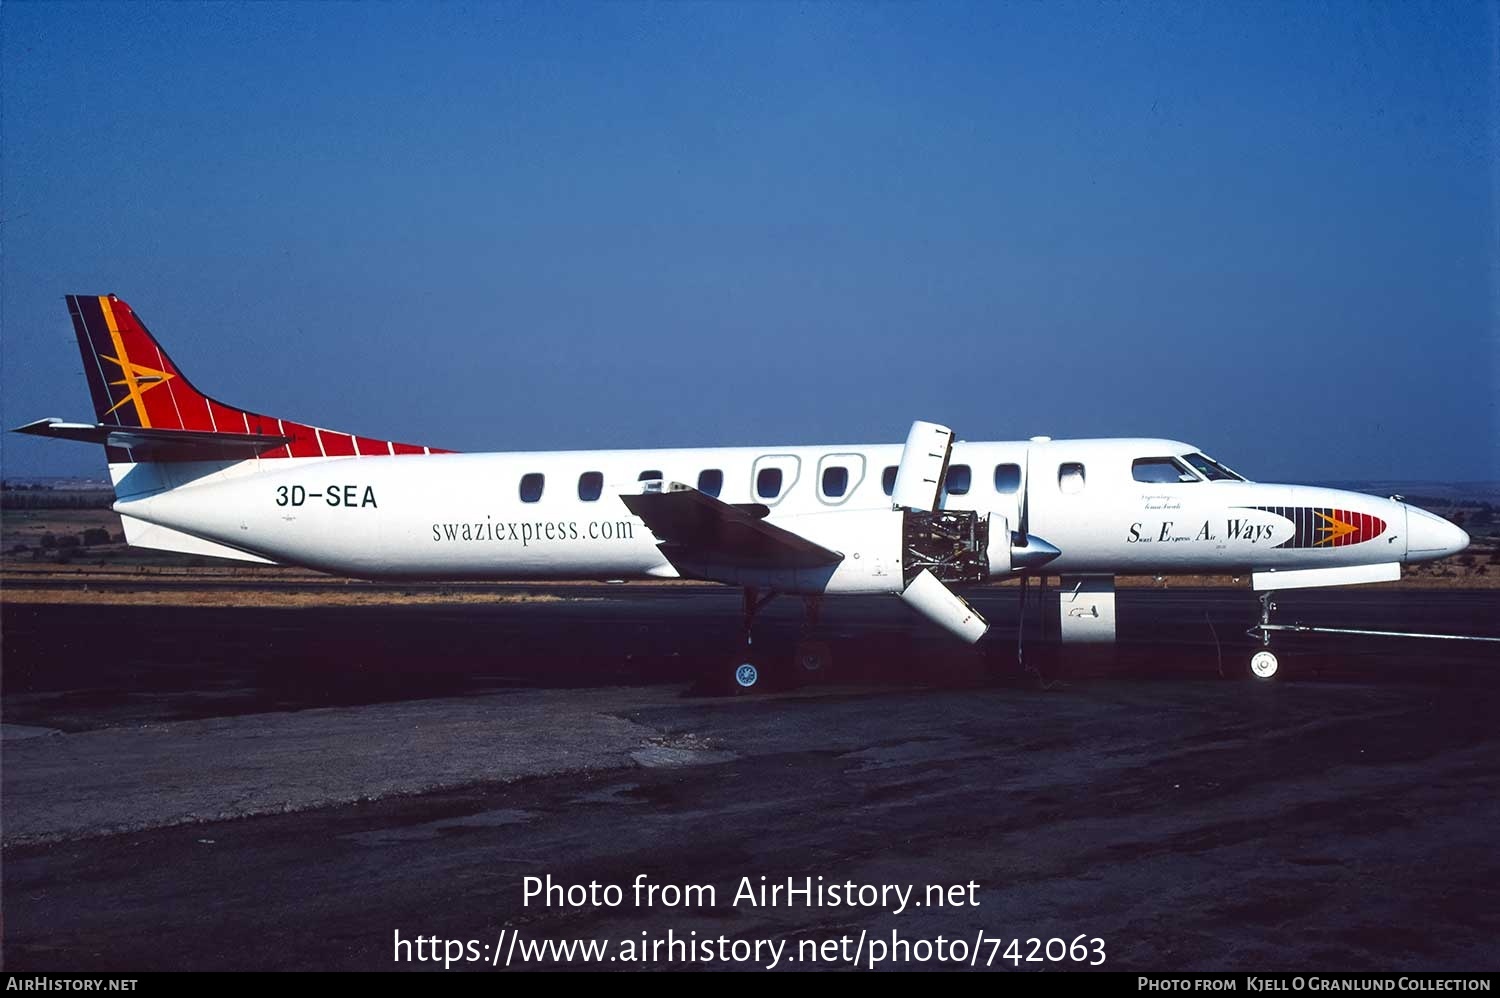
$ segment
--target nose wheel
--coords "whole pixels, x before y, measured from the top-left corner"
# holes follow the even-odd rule
[[[1262,680],[1269,679],[1275,676],[1279,667],[1277,656],[1269,650],[1262,650],[1255,653],[1250,660],[1250,670],[1255,677]]]

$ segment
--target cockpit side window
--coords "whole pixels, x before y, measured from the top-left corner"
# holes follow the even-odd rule
[[[1136,458],[1132,464],[1132,475],[1135,481],[1144,483],[1163,484],[1196,483],[1200,480],[1183,462],[1171,457]]]
[[[1226,480],[1231,481],[1246,481],[1243,477],[1223,465],[1200,453],[1195,453],[1182,456],[1184,460],[1210,481]]]

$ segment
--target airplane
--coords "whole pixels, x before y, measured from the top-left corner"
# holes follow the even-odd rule
[[[1019,577],[1023,604],[1029,578],[1058,575],[1056,634],[1064,644],[1115,641],[1115,575],[1249,574],[1268,626],[1276,590],[1397,580],[1404,565],[1452,556],[1470,543],[1464,530],[1429,512],[1393,498],[1315,487],[1251,482],[1190,444],[1166,439],[1090,439],[965,442],[940,424],[916,420],[903,444],[490,453],[462,453],[337,432],[224,404],[199,392],[173,363],[132,308],[113,295],[66,295],[95,411],[93,424],[43,418],[16,432],[104,445],[126,540],[137,546],[375,580],[706,579],[744,590],[743,644],[730,663],[734,686],[753,689],[768,662],[751,638],[755,614],[776,594],[803,598],[809,634],[825,597],[887,594],[963,642],[978,643],[990,626],[962,595],[969,587]],[[1279,672],[1266,628],[1249,670],[1263,680]],[[811,671],[828,661],[827,645],[804,639],[796,658]]]

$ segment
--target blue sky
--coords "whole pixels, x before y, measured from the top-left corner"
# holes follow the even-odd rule
[[[7,428],[41,416],[88,418],[88,399],[62,295],[115,292],[134,306],[197,386],[228,402],[332,428],[465,450],[900,441],[913,417],[948,422],[964,439],[1144,435],[1187,439],[1260,480],[1500,478],[1500,344],[1497,337],[1496,7],[1484,3],[1174,4],[41,4],[0,5],[3,155],[0,159],[0,416]],[[3,436],[5,475],[99,473],[98,449]]]

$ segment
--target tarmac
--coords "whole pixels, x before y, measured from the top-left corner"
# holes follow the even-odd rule
[[[1500,964],[1500,795],[1500,655],[1491,644],[1332,636],[1276,636],[1283,674],[1270,683],[1247,678],[1254,596],[1246,591],[1122,590],[1118,654],[1034,646],[1016,663],[1014,591],[985,591],[974,602],[997,626],[979,651],[956,647],[889,600],[829,601],[822,624],[834,661],[824,673],[778,672],[754,695],[722,696],[739,622],[733,591],[629,586],[561,589],[553,602],[296,609],[3,605],[3,954],[6,970],[339,969],[729,968],[974,967],[1013,970],[1477,970]],[[1277,619],[1327,626],[1500,635],[1500,594],[1375,589],[1281,594]],[[772,657],[796,640],[800,608],[789,599],[766,609],[755,639]],[[794,888],[770,905],[745,898],[745,886]],[[862,904],[862,888],[886,888],[882,903]],[[600,951],[556,949],[575,940],[599,943]],[[821,888],[849,886],[832,905]]]

